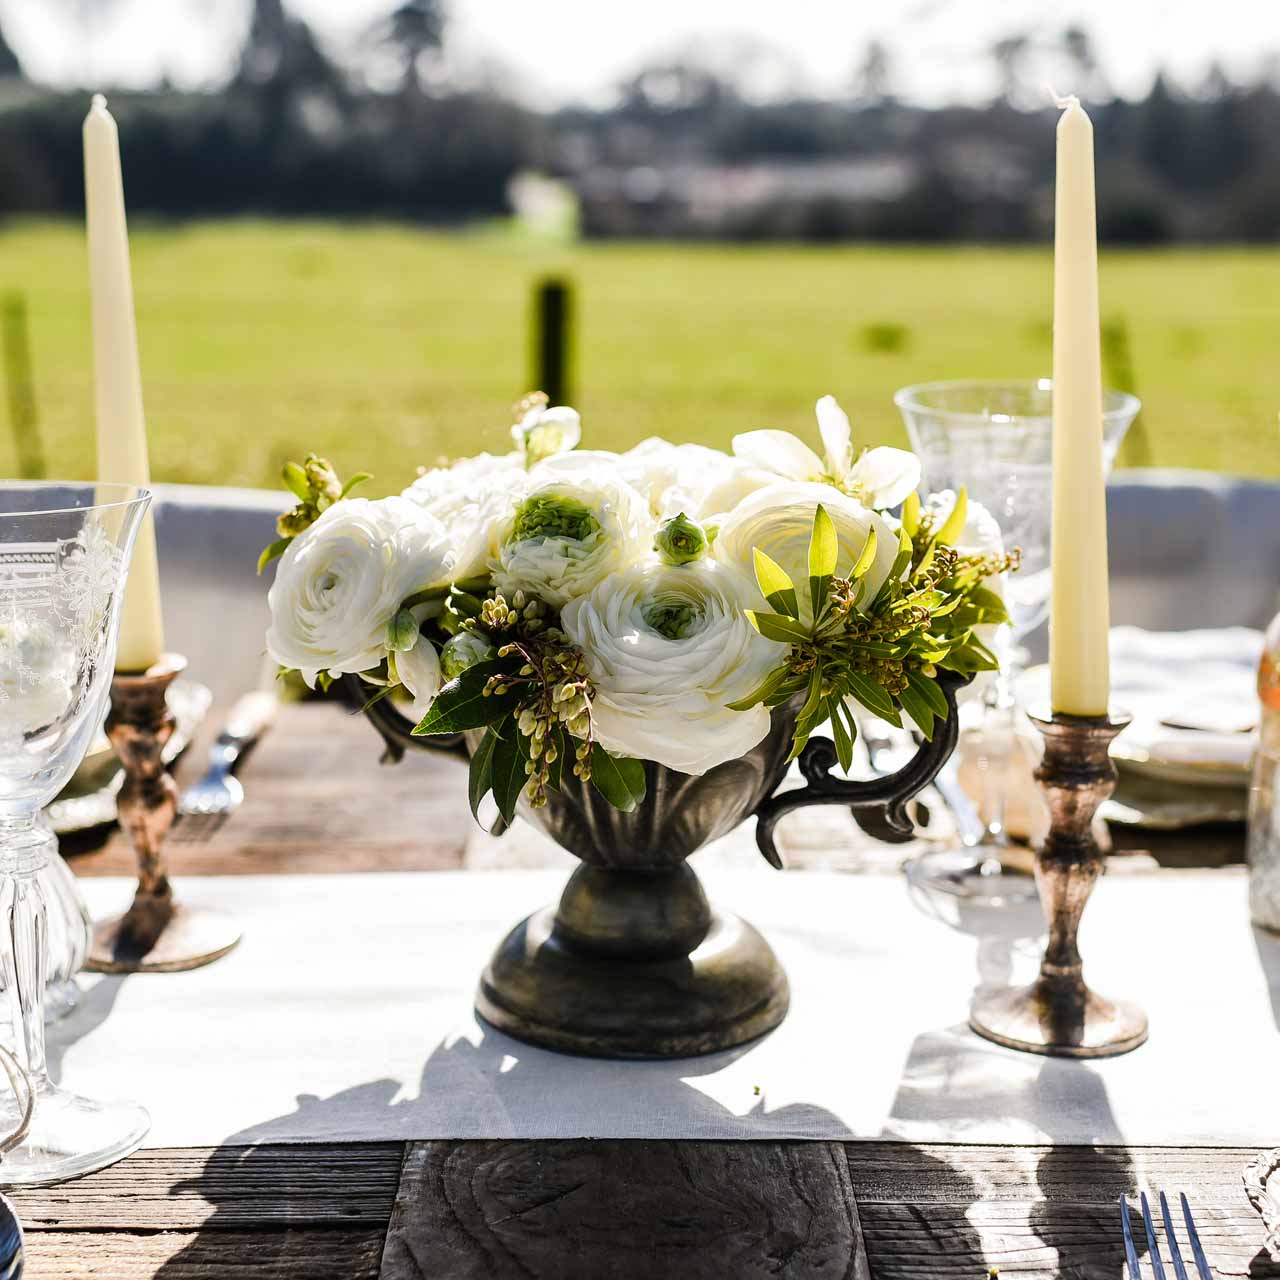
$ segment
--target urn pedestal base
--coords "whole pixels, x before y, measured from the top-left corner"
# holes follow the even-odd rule
[[[771,947],[754,927],[734,915],[711,911],[694,873],[684,864],[667,872],[629,872],[582,866],[575,872],[558,907],[547,908],[522,921],[501,943],[481,978],[476,1009],[484,1020],[517,1039],[559,1051],[609,1058],[648,1059],[693,1056],[729,1049],[762,1036],[783,1021],[789,1005],[788,980]],[[637,902],[648,904],[637,916]]]

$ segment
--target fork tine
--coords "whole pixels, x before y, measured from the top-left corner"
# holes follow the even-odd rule
[[[1129,1273],[1129,1280],[1143,1280],[1140,1266],[1131,1231],[1128,1202],[1126,1197],[1122,1195],[1120,1201],[1122,1231],[1126,1257]]]
[[[1149,1258],[1155,1280],[1167,1280],[1150,1212],[1149,1202],[1146,1193],[1142,1192],[1140,1196],[1141,1207],[1149,1253]]]
[[[1189,1239],[1195,1260],[1200,1280],[1213,1280],[1212,1273],[1202,1248],[1189,1204],[1185,1193],[1180,1193],[1180,1198]]]
[[[1159,1195],[1160,1206],[1167,1243],[1171,1256],[1171,1263],[1175,1272],[1176,1280],[1189,1280],[1176,1238],[1172,1219],[1165,1191],[1161,1191]]]

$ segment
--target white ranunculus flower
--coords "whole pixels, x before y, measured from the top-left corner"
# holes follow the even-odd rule
[[[864,450],[855,459],[849,419],[833,397],[828,395],[817,401],[816,412],[825,455],[822,459],[792,433],[776,430],[757,430],[733,437],[733,448],[735,456],[788,479],[827,482],[878,510],[894,507],[919,485],[921,474],[920,460],[910,452],[886,446]]]
[[[395,675],[412,696],[411,714],[416,721],[420,721],[426,714],[442,684],[442,672],[439,654],[432,642],[421,634],[413,648],[407,651],[397,652],[394,656]]]
[[[713,549],[714,557],[754,576],[754,549],[759,548],[787,573],[795,585],[802,618],[806,625],[813,621],[808,584],[808,550],[817,506],[821,504],[832,519],[839,542],[836,576],[846,576],[862,552],[871,529],[877,532],[876,556],[865,576],[864,607],[869,607],[891,571],[898,552],[898,534],[888,519],[830,486],[813,482],[783,481],[749,495],[722,520]]]
[[[661,520],[680,514],[701,520],[718,515],[729,510],[750,493],[776,481],[777,474],[718,450],[695,444],[676,445],[658,437],[650,437],[619,458],[619,474],[647,499],[652,516]]]
[[[508,597],[519,588],[559,610],[571,599],[591,591],[605,576],[628,566],[649,553],[655,525],[640,494],[601,468],[555,470],[553,459],[530,472],[528,490],[500,531],[493,583]]]
[[[562,612],[562,627],[583,653],[596,691],[591,708],[596,739],[609,753],[650,760],[684,773],[699,774],[752,750],[770,731],[770,712],[761,705],[745,712],[728,710],[727,704],[747,696],[783,658],[786,647],[760,637],[743,614],[744,609],[761,607],[753,582],[728,565],[705,559],[673,567],[652,560],[633,566],[600,582],[591,593],[571,601]]]
[[[525,487],[526,479],[523,453],[513,452],[503,455],[482,454],[460,460],[451,465],[426,471],[401,495],[440,519],[454,543],[456,556],[455,576],[458,581],[484,575],[497,552],[497,537],[500,527],[509,516]]]
[[[280,559],[268,600],[272,614],[266,642],[270,656],[283,667],[298,669],[312,688],[318,672],[351,673],[374,669],[386,656],[387,626],[404,600],[418,590],[447,584],[454,575],[454,551],[444,525],[436,517],[402,496],[378,500],[348,499],[335,503],[289,545]]]

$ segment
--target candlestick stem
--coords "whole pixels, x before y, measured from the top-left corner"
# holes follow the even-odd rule
[[[205,965],[230,951],[241,938],[239,926],[220,912],[186,906],[175,900],[163,844],[178,811],[179,793],[163,759],[163,749],[174,729],[174,718],[167,705],[167,689],[186,666],[186,659],[176,654],[164,654],[143,673],[117,672],[113,680],[106,732],[122,763],[125,778],[117,800],[119,819],[137,854],[138,884],[132,904],[123,915],[97,924],[86,968],[97,972],[182,971]]]
[[[1100,997],[1085,984],[1078,936],[1082,915],[1102,869],[1102,856],[1091,828],[1097,808],[1114,790],[1116,775],[1109,756],[1110,741],[1128,724],[1127,718],[1073,716],[1047,713],[1030,716],[1045,739],[1045,756],[1035,775],[1048,801],[1051,817],[1050,831],[1036,862],[1036,878],[1049,934],[1038,977],[1029,987],[1000,989],[975,998],[969,1024],[979,1035],[1008,1047],[1048,1056],[1101,1057],[1124,1053],[1141,1045],[1148,1036],[1147,1017],[1137,1006]]]

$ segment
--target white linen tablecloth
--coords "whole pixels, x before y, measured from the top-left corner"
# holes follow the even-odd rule
[[[1150,1044],[1123,1058],[1085,1063],[1025,1056],[990,1045],[966,1030],[966,1014],[976,984],[1031,976],[1039,955],[1036,909],[978,914],[945,923],[920,911],[899,877],[757,871],[711,871],[705,877],[712,900],[753,920],[773,942],[792,979],[792,1012],[778,1032],[740,1051],[668,1063],[620,1063],[569,1057],[530,1048],[477,1023],[470,1010],[475,981],[490,950],[515,920],[557,896],[565,876],[547,871],[194,878],[178,882],[183,900],[223,907],[241,918],[246,938],[231,956],[194,973],[88,978],[82,1006],[49,1037],[54,1078],[89,1095],[137,1098],[153,1115],[149,1146],[435,1138],[780,1138],[1267,1146],[1280,1143],[1280,940],[1249,928],[1242,872],[1165,873],[1103,879],[1086,914],[1082,948],[1096,989],[1142,1002],[1152,1019]],[[123,879],[84,882],[95,916],[124,905],[133,887]]]

